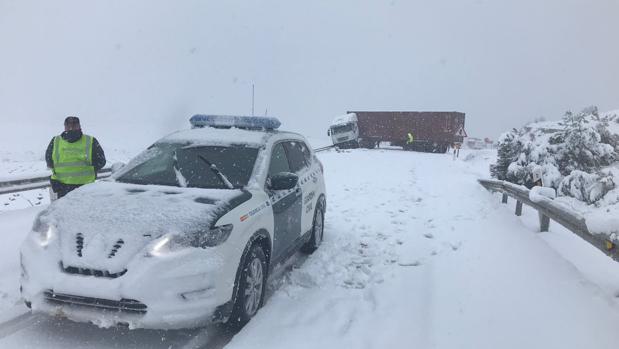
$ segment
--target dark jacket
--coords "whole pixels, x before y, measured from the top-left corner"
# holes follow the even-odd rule
[[[92,162],[96,173],[100,170],[105,166],[106,162],[105,154],[97,139],[93,137],[93,145]],[[53,137],[47,148],[45,156],[47,167],[53,168],[53,149],[54,139]],[[67,132],[63,132],[61,135],[63,139],[71,143],[75,142],[81,138],[81,136],[75,139],[71,139],[68,135]]]

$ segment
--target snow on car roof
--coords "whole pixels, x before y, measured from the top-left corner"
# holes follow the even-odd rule
[[[157,143],[167,143],[188,142],[198,144],[218,145],[241,144],[258,147],[263,145],[271,136],[279,132],[273,131],[250,130],[235,128],[231,128],[227,129],[223,128],[204,127],[179,131],[171,134],[159,140]]]
[[[351,122],[357,121],[357,115],[354,113],[349,113],[347,114],[341,115],[336,117],[331,123],[331,125],[335,125],[344,124]]]
[[[285,131],[273,130],[252,130],[236,128],[224,128],[204,127],[178,131],[162,138],[156,143],[172,143],[189,142],[196,145],[221,145],[240,144],[252,147],[259,147],[264,145],[270,141],[274,141],[285,138],[289,138],[302,140],[304,137],[297,133]]]

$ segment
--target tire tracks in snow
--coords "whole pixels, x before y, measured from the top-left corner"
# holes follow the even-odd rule
[[[20,315],[2,323],[0,323],[0,340],[22,330],[34,324],[39,320],[39,316],[31,313],[32,312],[27,312]]]

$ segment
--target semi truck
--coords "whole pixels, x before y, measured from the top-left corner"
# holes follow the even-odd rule
[[[465,114],[461,112],[448,112],[384,111],[348,111],[346,114],[336,117],[331,124],[328,131],[334,145],[340,148],[365,148],[372,149],[380,146],[382,142],[386,142],[393,146],[399,146],[406,150],[413,150],[431,152],[446,152],[448,147],[456,143],[462,143],[466,133],[464,129],[465,119]]]

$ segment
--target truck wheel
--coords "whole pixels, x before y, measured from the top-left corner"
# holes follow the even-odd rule
[[[258,245],[253,245],[249,251],[245,259],[243,264],[239,266],[240,270],[240,276],[236,292],[236,298],[231,316],[228,321],[228,325],[239,328],[245,325],[257,312],[263,303],[266,288],[267,274],[267,266],[266,257],[262,248]]]

